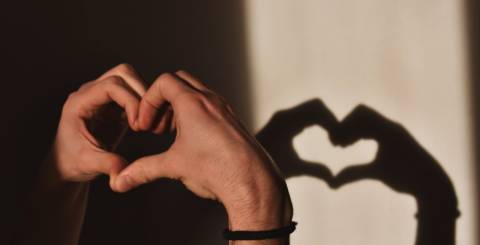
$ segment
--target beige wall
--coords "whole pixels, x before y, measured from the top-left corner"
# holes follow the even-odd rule
[[[247,21],[247,34],[253,103],[255,107],[253,122],[256,129],[261,128],[275,111],[292,106],[313,97],[320,97],[341,120],[357,104],[366,103],[386,116],[403,124],[415,137],[442,165],[452,180],[456,190],[462,215],[457,222],[457,244],[475,245],[475,230],[473,163],[470,141],[471,128],[469,114],[464,28],[462,2],[451,0],[413,0],[395,1],[373,0],[354,1],[300,0],[296,1],[278,0],[249,0],[246,7]],[[379,182],[370,180],[361,181],[337,190],[332,190],[322,181],[308,177],[299,177],[288,180],[295,208],[295,218],[299,223],[299,228],[292,239],[294,245],[309,244],[337,245],[341,244],[398,245],[413,244],[416,230],[416,205],[413,197],[395,192]],[[375,142],[363,141],[345,150],[331,146],[325,132],[318,128],[310,128],[294,140],[294,144],[300,155],[306,159],[323,162],[335,173],[352,163],[369,161],[377,151]]]

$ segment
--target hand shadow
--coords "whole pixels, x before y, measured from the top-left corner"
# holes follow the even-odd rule
[[[314,125],[318,125],[324,128],[328,131],[333,129],[338,123],[335,117],[325,106],[321,100],[315,99],[303,103],[293,108],[276,112],[264,128],[257,133],[256,138],[269,153],[275,161],[286,178],[304,175],[310,175],[325,180],[328,184],[332,183],[333,177],[331,171],[323,164],[305,161],[298,156],[293,146],[293,138],[300,133],[305,128]]]
[[[453,185],[448,176],[437,161],[423,148],[403,126],[384,117],[373,109],[363,105],[358,106],[342,121],[338,122],[333,115],[320,100],[310,100],[293,108],[277,112],[262,130],[258,133],[257,137],[274,159],[287,178],[292,176],[307,175],[323,179],[333,188],[338,188],[362,179],[370,179],[379,180],[397,192],[406,193],[414,196],[417,202],[417,216],[418,221],[415,245],[450,245],[455,244],[455,223],[459,213],[457,209],[457,199]],[[348,146],[361,139],[372,139],[377,141],[379,147],[375,159],[370,163],[353,165],[342,170],[337,176],[333,176],[326,166],[321,164],[306,162],[301,159],[293,148],[292,142],[294,137],[301,132],[304,128],[314,124],[321,126],[326,129],[333,144],[343,146]]]

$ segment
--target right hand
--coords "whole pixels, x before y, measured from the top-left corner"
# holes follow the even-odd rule
[[[373,179],[381,181],[396,191],[407,193],[415,196],[417,201],[421,203],[428,202],[435,200],[443,204],[436,207],[443,206],[456,213],[457,200],[453,185],[447,174],[436,159],[427,152],[402,125],[387,118],[366,105],[359,105],[339,123],[337,127],[330,132],[332,141],[337,145],[348,146],[361,139],[372,139],[378,143],[378,151],[373,161],[369,163],[355,164],[344,169],[333,179],[332,186],[338,188],[350,183],[364,179]]]
[[[304,175],[310,175],[325,180],[327,184],[331,184],[333,176],[330,170],[323,164],[315,162],[310,162],[301,158],[296,151],[293,144],[294,138],[302,132],[306,128],[315,125],[323,128],[328,132],[332,131],[337,126],[338,122],[334,115],[325,105],[320,99],[312,99],[288,109],[277,111],[263,128],[256,135],[257,139],[266,149],[275,161],[286,178]]]
[[[114,185],[116,191],[123,192],[163,177],[180,180],[193,192],[201,197],[220,201],[224,204],[229,218],[230,230],[264,230],[286,226],[291,221],[292,213],[291,201],[285,183],[275,168],[271,159],[262,147],[240,122],[225,100],[207,88],[202,82],[186,72],[182,71],[175,75],[166,73],[160,76],[148,90],[140,103],[138,124],[139,129],[146,130],[157,128],[154,132],[161,133],[170,128],[176,129],[176,137],[172,146],[165,152],[155,155],[143,157],[135,161],[121,172]],[[160,119],[161,128],[153,125],[160,108],[167,105],[171,108],[164,118]]]

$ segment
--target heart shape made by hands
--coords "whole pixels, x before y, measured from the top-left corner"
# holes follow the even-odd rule
[[[293,142],[294,150],[296,151],[300,158],[308,162],[320,163],[326,166],[331,171],[333,176],[336,176],[341,170],[351,166],[363,163],[371,163],[375,158],[378,147],[377,142],[373,140],[360,140],[346,147],[335,146],[329,141],[328,134],[324,129],[317,125],[305,128],[299,135],[294,137]]]

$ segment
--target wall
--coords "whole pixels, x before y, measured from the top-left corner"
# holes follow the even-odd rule
[[[254,128],[260,129],[276,111],[294,106],[311,98],[320,98],[340,120],[359,104],[366,104],[385,116],[403,125],[426,151],[434,157],[452,181],[457,195],[461,214],[457,221],[457,244],[476,244],[475,202],[476,192],[471,137],[472,127],[470,123],[469,86],[463,6],[462,1],[382,1],[378,0],[358,1],[255,1],[247,3],[247,29],[254,112]],[[366,178],[333,190],[326,182],[310,176],[300,176],[287,179],[295,207],[295,218],[300,224],[292,240],[296,244],[414,244],[417,231],[417,221],[414,216],[417,211],[416,200],[412,195],[397,192],[381,181]],[[325,130],[312,125],[294,138],[293,145],[302,159],[323,163],[335,174],[351,164],[372,162],[379,147],[374,140],[362,140],[348,148],[333,147]]]

